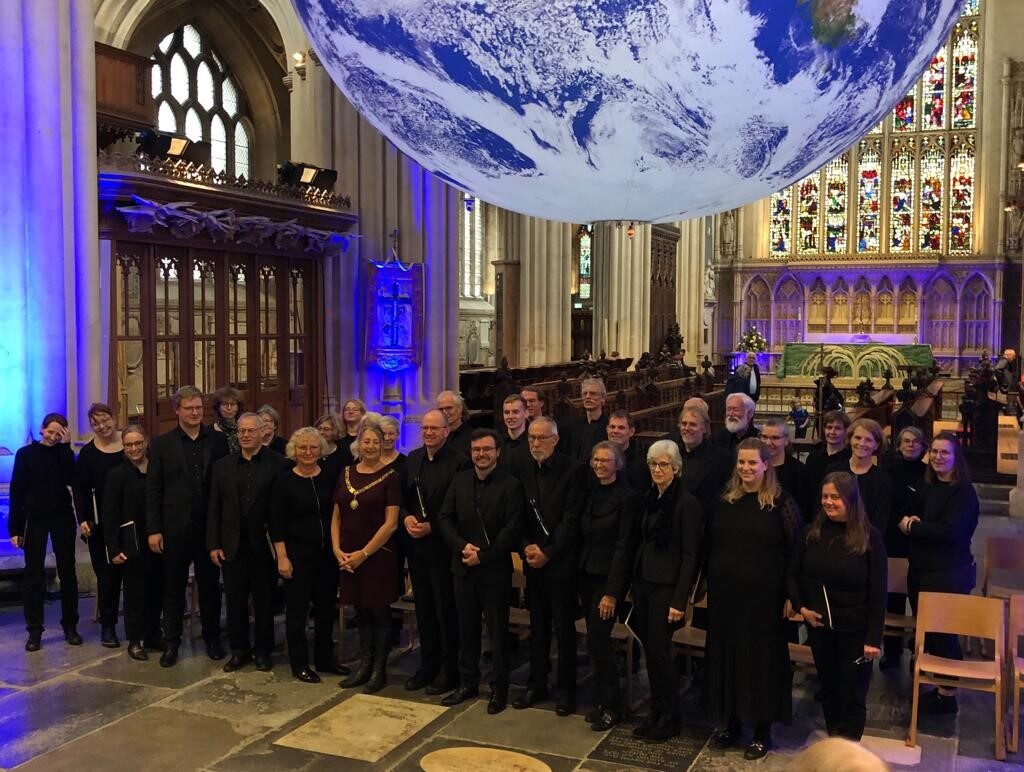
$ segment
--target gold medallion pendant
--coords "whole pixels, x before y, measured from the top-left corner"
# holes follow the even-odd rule
[[[354,498],[350,501],[349,505],[352,510],[354,510],[358,509],[359,505],[358,500]]]

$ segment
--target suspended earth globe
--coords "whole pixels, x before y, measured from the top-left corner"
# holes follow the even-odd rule
[[[670,221],[718,212],[767,196],[825,164],[865,135],[905,95],[947,37],[964,4],[961,0],[416,0],[292,0],[322,62],[353,105],[394,144],[432,173],[481,199],[521,213],[570,222],[602,220]]]

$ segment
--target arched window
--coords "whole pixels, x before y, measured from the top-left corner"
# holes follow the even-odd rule
[[[974,207],[978,65],[981,0],[965,0],[962,15],[944,46],[935,53],[920,80],[894,108],[891,115],[848,152],[771,197],[767,253],[773,259],[813,258],[837,254],[937,255],[944,253],[970,253],[974,247],[973,212]],[[847,236],[855,229],[856,239]]]
[[[460,296],[465,299],[483,299],[485,267],[484,260],[485,248],[484,203],[463,192],[460,196],[459,221],[459,276]]]
[[[163,38],[152,56],[152,93],[157,112],[157,126],[160,131],[183,135],[194,141],[209,141],[211,146],[211,165],[215,171],[249,179],[252,175],[250,152],[253,142],[244,100],[237,85],[219,57],[193,24],[187,24]]]

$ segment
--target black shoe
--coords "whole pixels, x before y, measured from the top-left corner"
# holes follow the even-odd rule
[[[418,691],[424,688],[433,681],[436,675],[430,675],[421,671],[417,671],[414,675],[407,679],[404,684],[404,689],[408,691]]]
[[[662,742],[672,737],[676,736],[680,733],[681,723],[678,717],[663,715],[659,719],[655,725],[645,734],[644,739],[648,742]]]
[[[570,716],[576,712],[576,701],[574,695],[563,695],[558,701],[555,710],[557,716],[564,717]]]
[[[921,712],[933,715],[941,715],[956,714],[958,710],[957,698],[953,695],[946,696],[941,694],[938,689],[934,689],[921,696],[919,703],[919,708]]]
[[[108,648],[118,648],[120,645],[114,626],[103,626],[101,630],[101,646]]]
[[[754,761],[762,758],[768,754],[772,746],[770,741],[754,740],[746,747],[744,754],[744,758],[749,761]]]
[[[235,672],[251,662],[252,658],[250,654],[246,653],[233,653],[224,665],[222,670],[225,672]]]
[[[319,675],[308,668],[304,668],[297,671],[293,671],[293,676],[298,680],[307,683],[320,683],[321,679]]]
[[[458,688],[458,682],[456,678],[449,678],[445,677],[435,681],[427,686],[424,691],[426,695],[435,696],[449,693]]]
[[[129,641],[128,648],[128,654],[132,659],[140,661],[148,660],[148,654],[141,641]]]
[[[83,644],[83,640],[75,627],[65,628],[64,635],[67,645],[78,646]]]
[[[174,666],[178,659],[178,655],[179,645],[175,643],[167,643],[159,661],[160,667],[167,668]]]
[[[331,664],[316,665],[316,669],[317,673],[329,674],[334,675],[348,676],[351,672],[349,668],[334,662],[329,663]]]
[[[261,653],[254,656],[255,666],[256,670],[260,672],[272,672],[273,666],[270,656]]]
[[[219,640],[214,639],[206,642],[206,648],[207,656],[212,660],[218,661],[225,658],[225,652]]]
[[[367,657],[361,660],[359,667],[356,671],[340,682],[339,686],[342,688],[354,688],[366,684],[370,679],[372,672],[373,663],[371,658]]]
[[[40,651],[41,647],[41,633],[31,633],[29,636],[25,644],[25,651],[30,652]]]
[[[659,722],[660,716],[658,713],[652,710],[642,722],[633,729],[632,734],[638,737],[645,737],[655,726]]]
[[[468,700],[477,698],[479,695],[479,688],[476,686],[461,686],[441,700],[441,705],[448,707],[456,706]]]
[[[544,700],[548,699],[549,694],[547,689],[541,689],[527,688],[513,703],[513,708],[519,710],[528,708]]]
[[[495,715],[504,711],[507,706],[507,689],[501,689],[494,692],[489,699],[486,712],[490,715]]]
[[[740,732],[731,727],[715,732],[712,736],[711,741],[714,747],[720,749],[726,749],[737,745],[740,739]]]
[[[587,712],[584,716],[586,723],[591,724],[598,720],[604,710],[602,706],[599,705]]]
[[[617,713],[606,708],[601,711],[597,719],[590,724],[590,728],[594,731],[606,731],[610,729],[619,722],[619,717]]]

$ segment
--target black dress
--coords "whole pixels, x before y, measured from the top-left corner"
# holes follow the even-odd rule
[[[761,509],[756,493],[746,494],[732,504],[721,499],[709,523],[707,667],[705,683],[707,708],[711,717],[723,722],[733,717],[754,722],[789,721],[792,712],[790,667],[787,623],[782,614],[787,594],[787,567],[801,528],[800,511],[792,497],[783,491],[771,509]]]

